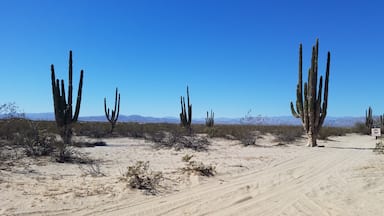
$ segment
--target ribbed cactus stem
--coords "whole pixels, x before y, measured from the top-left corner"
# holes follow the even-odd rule
[[[185,99],[182,95],[180,99],[181,101],[181,106],[180,121],[182,126],[185,127],[190,128],[192,120],[192,105],[190,104],[189,89],[187,85],[187,103],[188,108],[187,108],[185,103]]]
[[[372,129],[374,123],[373,116],[372,108],[370,106],[367,111],[366,109],[366,118],[365,123],[366,127],[370,130]]]
[[[68,88],[68,99],[66,99],[64,83],[64,80],[56,79],[55,72],[53,63],[51,66],[51,74],[52,90],[54,106],[55,118],[57,125],[61,130],[61,134],[64,142],[68,144],[71,143],[71,135],[72,137],[71,125],[77,121],[79,116],[81,100],[83,80],[83,69],[80,73],[80,78],[78,90],[78,95],[76,101],[75,114],[72,113],[73,108],[72,107],[72,91],[73,93],[72,76],[73,67],[72,64],[72,51],[70,51],[69,56],[69,76],[68,83],[69,81]]]
[[[308,82],[304,82],[304,93],[303,95],[302,74],[302,44],[300,44],[299,49],[299,69],[298,82],[296,90],[296,111],[293,104],[294,103],[290,103],[292,115],[297,118],[300,118],[305,131],[308,137],[308,146],[312,147],[317,146],[317,137],[322,126],[324,122],[327,112],[329,75],[330,67],[330,52],[328,52],[327,57],[327,61],[325,77],[324,94],[323,91],[323,78],[324,77],[320,76],[319,84],[317,83],[318,79],[318,51],[319,43],[317,38],[316,43],[312,50],[311,66],[308,71]]]
[[[213,127],[214,125],[214,111],[213,113],[212,109],[209,117],[209,113],[207,110],[207,116],[205,120],[206,120],[206,126],[209,127]]]
[[[111,113],[111,115],[110,116],[110,111],[109,107],[107,110],[106,102],[106,98],[104,98],[104,106],[105,114],[107,119],[111,124],[111,132],[112,134],[119,116],[120,106],[120,93],[118,93],[118,88],[116,88],[115,97],[115,103],[114,108]]]

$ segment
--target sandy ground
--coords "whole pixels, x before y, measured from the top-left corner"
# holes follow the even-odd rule
[[[25,158],[18,161],[8,168],[0,169],[0,215],[7,215],[383,215],[384,191],[384,156],[371,152],[377,141],[371,137],[352,134],[344,137],[334,137],[329,141],[319,141],[325,148],[306,148],[304,140],[284,146],[278,146],[271,135],[257,141],[260,146],[242,146],[236,141],[221,139],[210,139],[211,144],[207,152],[195,152],[191,150],[153,149],[153,143],[144,140],[127,138],[104,139],[108,146],[78,149],[83,153],[99,161],[92,165],[64,164],[54,163],[48,158],[33,159]],[[127,167],[133,165],[137,161],[149,161],[152,171],[161,171],[165,177],[157,195],[147,195],[142,191],[128,188],[126,182],[119,180]],[[186,166],[181,159],[185,154],[194,155],[193,160],[216,166],[217,174],[213,177],[205,177],[194,174],[183,173],[180,169]],[[102,175],[95,177],[90,175],[90,169],[98,167]]]

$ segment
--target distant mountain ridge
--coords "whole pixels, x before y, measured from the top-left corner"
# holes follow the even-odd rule
[[[248,117],[247,119],[241,118],[215,118],[215,124],[239,124],[262,125],[301,125],[301,121],[291,116],[277,116],[273,117],[261,116],[254,117]],[[179,123],[179,118],[173,117],[150,117],[138,115],[120,115],[118,121],[123,122],[153,123]],[[358,122],[364,122],[365,117],[330,117],[332,116],[326,118],[325,123],[326,126],[344,127],[350,127],[354,126]],[[54,113],[25,113],[26,118],[33,120],[43,120],[54,121]],[[79,117],[79,121],[100,122],[107,122],[106,118],[103,114],[102,116],[89,116]],[[192,123],[199,124],[205,124],[205,118],[194,118]],[[0,119],[1,118],[5,117],[0,115]]]

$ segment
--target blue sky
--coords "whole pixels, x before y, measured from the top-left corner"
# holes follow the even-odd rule
[[[180,110],[180,96],[186,94],[186,86],[189,84],[194,117],[203,117],[206,111],[212,109],[219,117],[243,117],[250,108],[253,115],[273,116],[290,115],[289,102],[295,100],[297,79],[299,43],[303,43],[305,77],[310,62],[311,48],[317,37],[320,41],[319,61],[320,73],[324,73],[327,51],[331,51],[331,66],[328,116],[362,116],[368,106],[372,106],[375,114],[384,113],[384,30],[383,25],[384,17],[382,1],[298,1],[272,0],[268,1],[222,0],[139,0],[135,1],[99,0],[0,0],[0,103],[15,102],[25,113],[53,112],[50,75],[50,65],[54,63],[57,77],[68,80],[68,52],[73,49],[74,71],[74,91],[77,91],[80,70],[84,69],[83,99],[80,116],[103,115],[103,100],[105,96],[111,108],[113,104],[115,87],[119,88],[121,95],[121,113],[126,115],[137,114],[156,117],[171,116],[178,117]]]

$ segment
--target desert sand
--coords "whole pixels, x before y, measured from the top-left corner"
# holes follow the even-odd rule
[[[197,152],[187,149],[177,151],[173,149],[155,149],[152,143],[143,139],[123,138],[103,139],[108,145],[91,148],[80,148],[79,151],[99,161],[92,165],[66,164],[52,162],[50,158],[23,158],[0,170],[0,215],[7,215],[384,215],[384,156],[373,153],[376,141],[373,137],[354,134],[340,137],[332,137],[327,141],[319,141],[324,148],[306,148],[304,139],[288,145],[278,145],[269,134],[257,140],[258,146],[243,146],[238,141],[218,138],[209,139],[211,143],[207,152]],[[120,178],[128,166],[134,165],[136,161],[149,161],[152,171],[162,171],[164,178],[156,195],[149,195],[140,190],[130,188]],[[181,159],[185,154],[194,155],[193,160],[214,165],[218,174],[212,177],[206,177],[193,173],[185,173],[180,170],[186,165]],[[98,176],[92,176],[89,170],[97,167],[101,168]]]

